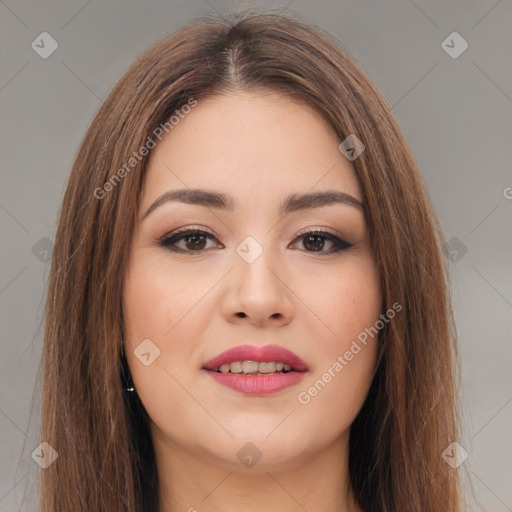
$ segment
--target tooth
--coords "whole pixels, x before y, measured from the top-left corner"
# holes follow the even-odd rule
[[[258,372],[261,373],[267,374],[268,373],[274,373],[276,370],[276,362],[260,362],[258,368]]]
[[[235,361],[231,363],[231,373],[242,373],[242,361]]]
[[[240,373],[243,371],[242,366],[242,361],[235,361],[237,362],[232,362],[230,365],[231,373]]]
[[[247,374],[268,374],[278,372],[291,370],[291,366],[280,361],[262,362],[246,360],[247,361],[235,361],[231,363],[224,363],[217,369],[222,373],[230,372],[236,374],[244,373]]]
[[[242,364],[242,371],[247,374],[248,373],[257,373],[258,371],[259,365],[260,363],[253,361],[243,361]]]

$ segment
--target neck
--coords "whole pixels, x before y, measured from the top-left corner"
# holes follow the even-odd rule
[[[348,443],[349,431],[343,434],[329,445],[314,453],[302,453],[290,461],[271,464],[262,460],[250,468],[245,467],[237,461],[222,461],[203,451],[195,453],[174,443],[153,425],[153,436],[159,479],[159,512],[196,512],[200,511],[223,512],[258,512],[262,510],[278,510],[282,512],[296,512],[306,510],[310,512],[362,512],[353,499],[348,470]]]

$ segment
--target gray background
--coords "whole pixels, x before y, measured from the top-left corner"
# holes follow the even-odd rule
[[[463,436],[459,441],[470,456],[460,468],[475,490],[470,510],[512,511],[512,355],[511,350],[512,288],[511,284],[512,198],[511,148],[512,116],[511,2],[507,0],[466,0],[442,2],[422,0],[318,1],[295,0],[288,3],[253,1],[252,5],[280,7],[305,16],[330,31],[371,76],[391,103],[415,152],[450,245],[453,273],[453,294],[463,367]],[[2,243],[0,279],[1,337],[0,383],[0,511],[35,510],[37,464],[29,456],[38,445],[38,388],[35,384],[42,343],[41,316],[49,266],[47,256],[55,233],[57,212],[80,139],[113,84],[136,57],[158,39],[198,16],[216,11],[223,12],[237,5],[231,1],[144,1],[70,0],[57,2],[0,0],[1,75],[0,82],[1,157],[0,220]],[[44,60],[30,46],[43,31],[48,31],[60,46],[51,56]],[[449,57],[440,44],[455,30],[470,44],[458,58]],[[23,492],[33,500],[21,505]]]

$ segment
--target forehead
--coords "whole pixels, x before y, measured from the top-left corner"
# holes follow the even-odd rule
[[[146,208],[155,197],[168,190],[189,188],[205,188],[221,191],[235,198],[235,207],[242,206],[248,202],[277,201],[291,193],[302,193],[319,189],[339,190],[361,199],[358,183],[351,164],[337,149],[340,141],[328,123],[311,107],[303,103],[275,93],[252,93],[238,92],[198,100],[197,104],[188,114],[181,114],[179,121],[151,152],[144,187],[141,207]]]

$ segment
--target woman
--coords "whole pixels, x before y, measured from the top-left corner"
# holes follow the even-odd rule
[[[58,459],[42,472],[42,511],[125,511],[232,510],[447,511],[461,511],[458,473],[440,455],[458,436],[456,349],[441,231],[410,150],[385,101],[362,70],[319,29],[286,15],[244,13],[223,21],[204,21],[182,28],[147,51],[120,79],[98,112],[78,151],[62,206],[51,269],[45,330],[42,436],[58,453]]]

